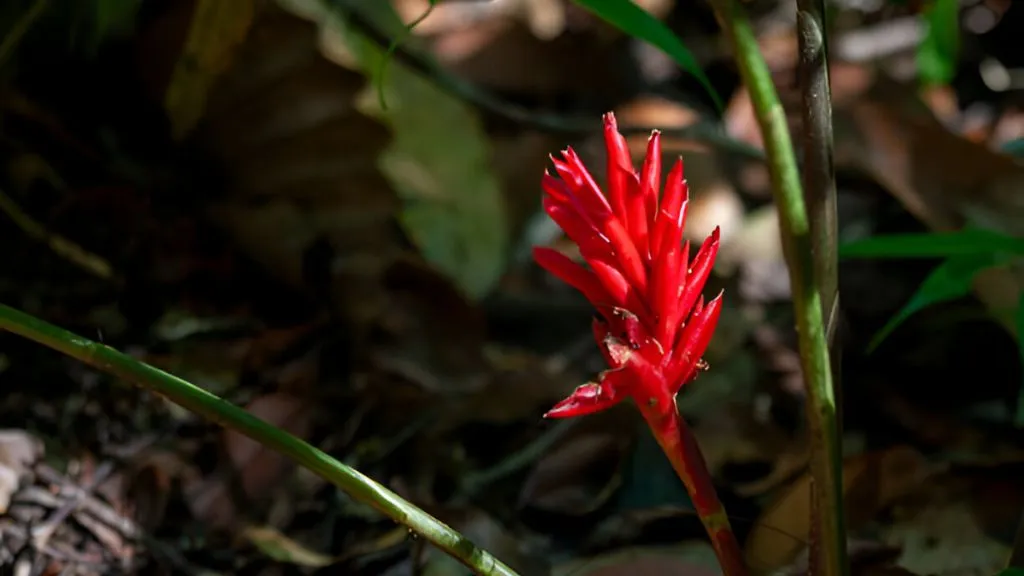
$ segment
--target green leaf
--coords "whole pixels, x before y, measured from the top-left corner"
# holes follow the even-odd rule
[[[399,222],[420,252],[431,264],[454,281],[470,298],[480,299],[490,292],[504,271],[509,243],[504,201],[498,181],[492,170],[490,146],[478,116],[464,103],[398,62],[393,62],[388,74],[380,79],[380,87],[387,99],[387,109],[382,109],[375,88],[369,85],[356,104],[361,111],[378,119],[392,130],[393,140],[378,161],[379,167],[404,203]],[[338,22],[339,36],[356,56],[360,68],[368,74],[377,69],[387,54],[376,45]],[[401,34],[405,27],[388,3],[375,0],[362,0],[361,9],[376,20],[381,28],[391,34]]]
[[[666,25],[630,0],[573,0],[578,4],[603,20],[611,24],[629,35],[645,41],[657,47],[673,58],[681,68],[696,77],[708,92],[719,111],[724,110],[724,104],[707,77],[700,68],[692,54]]]
[[[967,295],[971,290],[974,277],[982,270],[1004,264],[1009,258],[990,253],[961,254],[951,257],[935,269],[923,282],[908,302],[873,338],[868,347],[869,352],[874,351],[888,335],[913,314],[933,304],[953,300]]]
[[[926,30],[924,39],[918,48],[917,57],[918,70],[921,81],[926,84],[946,84],[955,76],[960,39],[959,14],[959,0],[935,0],[925,12]]]
[[[839,247],[839,257],[844,258],[935,258],[1005,252],[1019,255],[1024,254],[1024,239],[1015,238],[989,230],[981,229],[967,229],[956,232],[917,234],[899,234],[878,236],[845,244]]]
[[[1016,314],[1016,321],[1018,344],[1022,365],[1024,365],[1024,293],[1022,293],[1018,304],[1018,308]],[[1015,424],[1019,427],[1024,427],[1024,381],[1022,384],[1019,393],[1015,420]],[[1020,576],[1024,576],[1024,570],[1019,570]]]
[[[1024,576],[1024,568],[1014,567],[1009,567],[998,572],[996,576]]]

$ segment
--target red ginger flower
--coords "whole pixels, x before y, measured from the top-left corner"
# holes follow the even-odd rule
[[[562,152],[562,160],[551,157],[560,180],[546,172],[542,180],[544,209],[576,245],[588,269],[550,248],[536,247],[533,255],[538,264],[584,294],[604,318],[593,321],[594,335],[611,369],[601,373],[598,382],[582,385],[544,416],[558,418],[599,412],[630,396],[648,417],[652,412],[675,419],[675,397],[682,385],[692,380],[705,365],[702,359],[720,315],[721,293],[705,305],[701,294],[719,247],[718,227],[703,243],[693,260],[689,261],[690,244],[681,242],[689,195],[680,158],[671,169],[663,196],[659,199],[661,172],[660,134],[652,133],[640,173],[634,169],[624,137],[618,131],[613,113],[603,116],[608,165],[606,197],[571,147]]]

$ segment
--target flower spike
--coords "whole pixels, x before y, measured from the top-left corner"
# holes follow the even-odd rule
[[[708,365],[702,358],[710,342],[722,309],[722,293],[705,304],[702,293],[718,252],[721,235],[716,227],[690,261],[689,242],[682,242],[689,194],[681,158],[672,165],[660,196],[662,163],[659,132],[652,132],[640,171],[634,167],[625,137],[619,133],[613,113],[603,116],[605,147],[607,156],[606,195],[571,147],[551,158],[557,178],[545,172],[541,181],[544,210],[578,248],[586,267],[549,248],[534,248],[534,257],[538,264],[582,293],[595,307],[601,318],[595,318],[592,332],[609,367],[596,381],[581,385],[544,415],[548,418],[567,418],[600,412],[628,398],[633,400],[683,482],[708,532],[726,576],[746,576],[743,559],[700,452],[674,401],[678,391]]]

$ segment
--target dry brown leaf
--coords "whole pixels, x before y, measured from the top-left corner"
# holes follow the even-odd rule
[[[531,553],[528,545],[524,539],[520,537],[482,510],[475,508],[448,509],[432,510],[437,517],[451,526],[481,548],[493,554],[520,574],[547,574],[549,570],[548,562],[538,555]],[[434,547],[428,547],[422,573],[428,576],[462,576],[467,573],[465,566]]]
[[[449,280],[434,270],[417,262],[403,260],[395,263],[383,276],[381,290],[389,305],[378,320],[378,334],[373,340],[372,364],[381,371],[402,377],[432,392],[449,394],[474,392],[488,383],[487,367],[483,357],[481,344],[486,340],[486,326],[481,310],[471,305]]]
[[[556,442],[537,462],[524,482],[519,497],[520,507],[571,515],[584,515],[597,509],[605,503],[622,482],[621,467],[634,438],[635,421],[629,411],[613,409],[583,419]]]
[[[967,477],[960,472],[937,476],[917,490],[912,498],[894,509],[892,520],[880,529],[882,541],[902,549],[898,565],[918,574],[982,575],[995,573],[1004,566],[1010,551],[1010,545],[993,538],[982,523],[986,514],[975,502],[985,499],[989,491],[1001,492],[991,478]],[[1011,537],[1019,507],[1010,501],[988,503],[1002,508],[1009,518],[996,532]],[[1012,480],[1016,503],[1020,502],[1019,471],[1015,472]]]
[[[309,568],[319,568],[331,565],[336,559],[314,551],[271,527],[265,526],[249,526],[242,532],[242,538],[248,541],[269,557],[278,561]]]
[[[447,22],[435,21],[436,26],[425,20],[422,34],[431,36],[433,53],[447,70],[465,79],[492,89],[516,93],[526,93],[544,98],[567,93],[584,94],[597,98],[614,94],[617,89],[613,77],[607,73],[618,53],[617,44],[604,41],[597,35],[571,31],[553,36],[562,16],[574,20],[580,15],[588,23],[597,22],[596,18],[570,7],[566,14],[533,11],[525,17],[516,16],[527,12],[498,13],[467,20],[460,26],[449,17]],[[469,3],[443,3],[434,10],[441,17],[448,16],[440,9],[459,10],[455,5]],[[545,3],[550,0],[520,0],[519,4]],[[544,35],[552,34],[551,38],[538,38],[536,31]]]
[[[772,423],[755,420],[748,407],[727,406],[717,412],[703,414],[694,426],[693,430],[713,476],[720,477],[722,469],[727,465],[758,463],[769,464],[768,472],[762,477],[734,485],[733,489],[745,496],[759,495],[791,478],[807,464],[807,454],[803,437],[793,438]]]
[[[713,552],[709,545],[702,543],[689,543],[678,546],[664,547],[637,547],[614,551],[597,557],[574,560],[558,566],[554,569],[553,576],[632,576],[649,575],[710,576],[721,573]]]
[[[222,173],[225,186],[210,198],[208,212],[244,252],[284,282],[296,288],[328,294],[361,327],[383,309],[378,279],[393,257],[404,250],[394,219],[399,206],[396,196],[377,168],[378,157],[390,138],[383,126],[356,110],[353,100],[367,82],[360,74],[341,67],[323,56],[317,26],[268,2],[261,2],[247,37],[229,68],[209,92],[205,116],[194,137]]]
[[[172,137],[181,139],[188,135],[205,112],[207,94],[221,73],[227,69],[238,46],[244,41],[252,20],[257,0],[198,0],[193,2],[174,3],[149,31],[143,42],[142,59],[146,63],[143,74],[149,81],[152,90],[157,93],[171,124]]]
[[[120,511],[131,516],[143,530],[152,531],[162,525],[176,481],[185,486],[190,486],[199,481],[199,472],[192,463],[176,453],[158,449],[146,450],[134,457],[128,470],[122,475],[116,475],[102,485],[99,491],[104,494],[113,502],[123,504],[124,509]]]
[[[1024,168],[1010,157],[998,153],[951,132],[942,125],[922,102],[912,88],[887,79],[878,78],[871,88],[847,107],[837,108],[835,116],[836,128],[836,163],[855,166],[869,173],[894,194],[907,210],[935,231],[956,230],[968,223],[1017,237],[1024,236],[1024,196],[1019,193],[1024,184]],[[1024,272],[1004,269],[988,269],[979,274],[974,283],[975,292],[1010,332],[1016,334],[1016,325],[1004,311],[1015,309],[1024,286]]]
[[[228,429],[223,432],[222,443],[230,467],[217,470],[205,478],[190,476],[183,487],[192,514],[214,528],[221,529],[242,528],[238,524],[242,519],[237,510],[238,500],[265,501],[281,486],[281,482],[294,470],[295,464],[288,458],[233,430]],[[255,416],[301,439],[306,439],[313,425],[311,418],[313,406],[307,401],[286,393],[279,392],[258,397],[245,407]]]
[[[1024,463],[1024,451],[1021,447],[1019,437],[1015,437],[998,428],[989,429],[966,422],[960,417],[922,406],[920,402],[909,399],[895,390],[885,389],[875,396],[877,405],[894,421],[913,434],[917,443],[955,455],[953,459],[958,465],[985,466],[997,466],[1008,464]]]
[[[870,453],[846,459],[843,473],[847,528],[853,531],[871,520],[881,511],[920,486],[934,472],[921,455],[911,448],[900,446],[881,452]],[[769,571],[790,565],[804,548],[809,540],[811,524],[810,477],[805,475],[793,483],[761,516],[748,537],[746,544],[746,554],[751,561]]]
[[[284,456],[233,430],[225,430],[223,438],[225,452],[236,470],[246,495],[254,499],[260,499],[279,484],[282,480],[294,467],[291,461]],[[301,439],[305,439],[311,431],[313,423],[311,419],[312,408],[309,403],[297,397],[281,393],[274,393],[256,398],[246,406],[246,410],[255,416]]]
[[[0,435],[0,514],[6,512],[12,496],[18,489],[21,481],[28,473],[30,468],[44,454],[44,446],[40,440],[23,430],[1,430]]]

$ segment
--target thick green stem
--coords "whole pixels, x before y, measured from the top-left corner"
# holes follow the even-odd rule
[[[724,508],[717,495],[711,475],[695,438],[674,404],[668,412],[658,406],[639,405],[640,410],[652,433],[687,490],[698,516],[704,526],[725,576],[747,576],[747,570],[743,554],[731,526]]]
[[[803,372],[808,391],[807,410],[811,436],[811,466],[813,507],[817,512],[820,520],[815,528],[818,561],[816,569],[822,576],[844,576],[848,571],[843,515],[842,482],[842,453],[823,307],[821,285],[815,279],[814,242],[796,160],[784,112],[753,31],[737,0],[713,0],[717,17],[734,50],[741,77],[749,92],[765,144],[776,206],[779,212],[782,241],[790,276]]]
[[[32,340],[77,359],[84,363],[148,389],[214,422],[242,433],[263,445],[279,452],[339,487],[356,500],[371,506],[396,522],[404,525],[462,563],[477,574],[497,576],[516,576],[515,572],[459,533],[383,486],[296,437],[276,428],[246,411],[179,378],[130,357],[109,347],[84,338],[9,307],[0,304],[0,328]]]
[[[828,65],[824,0],[797,0],[797,25],[799,52],[798,75],[802,98],[802,145],[803,153],[802,176],[803,191],[809,219],[814,279],[820,295],[824,317],[827,343],[830,349],[837,429],[841,430],[841,388],[839,381],[841,356],[835,340],[839,311],[836,192],[833,152],[832,112]],[[814,546],[810,560],[816,574],[828,573],[828,560],[820,546]],[[820,526],[830,521],[825,516],[832,513],[815,506],[813,510],[815,524]],[[813,502],[821,504],[817,498]]]

